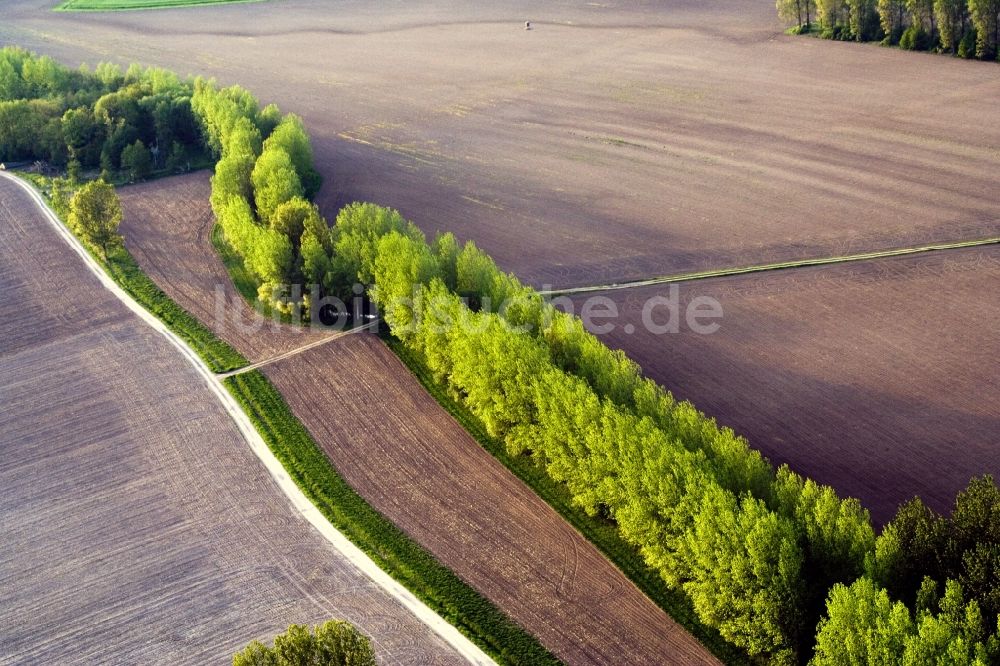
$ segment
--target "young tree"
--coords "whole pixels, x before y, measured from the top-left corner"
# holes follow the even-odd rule
[[[366,284],[373,284],[378,240],[393,230],[411,238],[424,240],[424,235],[417,227],[403,218],[397,211],[368,203],[353,203],[340,210],[333,228],[334,242],[334,270],[338,283],[343,287],[349,288],[357,281]]]
[[[691,580],[683,585],[702,621],[718,628],[723,637],[748,651],[751,656],[768,656],[772,663],[793,664],[802,620],[802,557],[794,527],[791,522],[768,510],[761,501],[746,497],[741,502],[732,494],[715,486],[702,500],[692,530],[685,535],[682,542],[691,571]]]
[[[967,29],[969,17],[968,10],[969,0],[934,0],[934,12],[937,22],[942,50],[957,54],[960,43]]]
[[[998,42],[1000,42],[1000,0],[969,0],[969,11],[972,23],[976,31],[976,57],[985,60],[990,60],[996,58],[998,54]]]
[[[441,277],[447,287],[454,291],[457,286],[457,262],[460,249],[457,241],[454,235],[450,232],[446,232],[435,237],[433,244],[433,250],[438,259],[441,272]]]
[[[233,666],[375,666],[376,660],[370,640],[345,621],[329,621],[314,628],[312,632],[305,626],[291,625],[286,632],[275,637],[274,646],[270,648],[257,641],[253,641],[242,651],[234,655]]]
[[[150,152],[140,140],[136,140],[134,143],[124,148],[121,155],[121,167],[126,173],[130,182],[134,182],[142,180],[149,176],[152,170],[152,158]]]
[[[404,342],[409,342],[416,333],[416,323],[415,301],[420,290],[438,275],[439,271],[436,259],[423,239],[413,239],[394,231],[379,239],[375,267],[375,286],[372,297],[379,307],[386,322],[395,336]]]
[[[803,0],[776,0],[776,7],[780,18],[788,23],[794,22],[799,27],[804,26],[804,21]]]
[[[283,150],[291,160],[302,186],[305,198],[312,199],[318,191],[322,183],[322,178],[313,166],[313,153],[309,137],[302,122],[301,118],[293,114],[287,114],[266,139],[265,149],[271,148]]]
[[[877,9],[882,29],[885,34],[885,42],[891,45],[897,45],[907,26],[907,5],[906,0],[877,0]]]
[[[251,178],[258,215],[263,222],[269,224],[279,206],[293,199],[302,197],[304,193],[299,178],[287,153],[281,148],[270,146],[262,152],[254,167]]]
[[[849,11],[845,0],[816,0],[817,19],[825,31],[831,31],[846,26],[848,22]]]
[[[849,12],[849,23],[852,34],[857,41],[870,41],[877,38],[879,29],[879,15],[877,11],[877,0],[848,0]]]
[[[97,180],[84,185],[73,197],[70,204],[69,224],[74,231],[102,250],[106,257],[110,244],[120,238],[116,232],[123,217],[119,199],[113,187],[102,180]]]
[[[878,588],[869,578],[861,578],[848,587],[842,584],[835,585],[830,592],[827,603],[827,616],[818,624],[814,656],[809,666],[852,666],[866,664],[882,664],[888,666],[901,663],[901,658],[906,646],[906,642],[913,632],[913,623],[908,610],[903,603],[891,601],[885,590]]]

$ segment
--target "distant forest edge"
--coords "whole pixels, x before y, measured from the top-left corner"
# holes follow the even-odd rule
[[[780,18],[796,25],[793,31],[798,33],[815,32],[821,37],[838,40],[866,42],[875,41],[909,50],[932,51],[954,55],[967,59],[996,60],[1000,57],[1000,0],[777,0],[776,5]]]
[[[54,8],[55,11],[117,11],[187,7],[233,3],[240,3],[261,2],[266,0],[66,0]]]
[[[450,232],[430,239],[395,211],[362,202],[344,207],[331,227],[310,199],[320,187],[308,135],[296,115],[283,116],[239,87],[220,89],[208,80],[189,80],[171,94],[162,86],[180,79],[164,70],[99,66],[94,73],[72,71],[18,49],[0,50],[0,159],[42,159],[67,165],[71,179],[87,169],[118,170],[137,177],[135,156],[149,150],[152,167],[166,168],[162,145],[178,155],[207,154],[216,164],[210,203],[226,238],[259,286],[257,297],[292,317],[301,316],[326,295],[351,296],[355,283],[365,284],[394,336],[514,455],[533,462],[568,490],[577,506],[610,522],[671,588],[687,594],[699,620],[762,664],[990,664],[1000,658],[1000,580],[1000,489],[989,476],[975,479],[957,498],[950,518],[937,515],[915,497],[878,535],[862,505],[783,467],[777,470],[748,442],[642,375],[639,366],[586,331],[578,318],[562,313],[471,243],[460,244]]]

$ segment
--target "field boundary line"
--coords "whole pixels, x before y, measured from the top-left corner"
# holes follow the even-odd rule
[[[788,269],[866,261],[919,254],[939,251],[1000,244],[1000,236],[980,239],[930,244],[926,245],[830,257],[811,258],[774,263],[682,273],[610,284],[573,287],[563,289],[541,290],[537,293],[543,296],[557,296],[587,293],[614,291],[664,284],[686,282],[718,277],[723,277]]]
[[[161,321],[139,304],[110,277],[48,206],[42,197],[30,184],[8,173],[0,172],[1,176],[13,181],[27,193],[59,235],[80,257],[85,265],[112,294],[149,326],[160,333],[187,358],[232,418],[247,443],[293,506],[343,557],[436,634],[447,644],[470,663],[497,666],[494,660],[379,567],[362,551],[333,526],[295,484],[232,395],[227,391],[218,377],[187,344]]]
[[[378,326],[379,322],[377,319],[362,326],[345,331],[334,333],[329,336],[283,353],[233,370],[215,375],[217,379],[222,380],[261,368],[297,355],[312,349],[343,338],[350,335],[366,331]]]

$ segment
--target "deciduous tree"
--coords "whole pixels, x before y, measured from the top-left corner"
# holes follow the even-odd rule
[[[76,192],[71,201],[70,207],[69,224],[74,231],[102,250],[106,257],[111,243],[119,238],[117,231],[122,218],[122,211],[118,196],[113,187],[102,180],[96,180],[85,185]]]

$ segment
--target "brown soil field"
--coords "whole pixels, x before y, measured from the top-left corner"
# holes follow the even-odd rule
[[[993,246],[829,267],[797,269],[679,284],[682,318],[684,305],[700,295],[717,299],[724,311],[717,333],[700,335],[681,323],[680,334],[653,334],[642,323],[642,308],[650,297],[670,295],[664,286],[608,293],[622,313],[613,330],[602,337],[609,345],[624,349],[651,377],[741,434],[774,461],[836,488],[841,494],[859,497],[880,524],[892,517],[898,504],[918,494],[937,510],[946,510],[971,477],[989,472],[1000,477],[1000,382],[995,354],[1000,347],[1000,248]],[[667,309],[658,307],[653,321],[667,323]],[[578,312],[585,298],[573,298]]]
[[[318,166],[327,179],[318,199],[329,218],[344,201],[364,199],[396,207],[428,232],[444,229],[477,243],[526,282],[559,287],[620,281],[678,272],[1000,235],[1000,70],[997,65],[784,35],[771,0],[642,0],[460,3],[454,0],[417,0],[405,3],[299,0],[157,12],[79,15],[47,12],[54,0],[14,0],[3,4],[0,43],[18,43],[66,61],[135,60],[238,83],[302,116],[314,138]],[[996,274],[991,267],[996,250],[975,251],[698,283],[725,291],[723,331],[712,337],[671,336],[669,340],[611,337],[670,388],[749,436],[768,455],[862,499],[883,521],[899,501],[917,492],[941,508],[972,474],[996,470],[989,440],[996,432]],[[185,306],[206,313],[214,301],[202,290],[221,279],[197,273],[212,262],[150,245],[178,241],[169,220],[197,212],[158,213],[132,244],[147,270],[180,300],[180,267],[195,276]],[[327,375],[302,379],[315,385],[349,380],[331,348],[319,348],[271,369],[275,380],[311,359]],[[331,411],[316,417],[292,401],[313,430],[379,396],[331,384]],[[350,339],[358,364],[384,372],[392,360],[379,344]],[[433,441],[435,455],[481,455],[473,441]],[[266,341],[230,338],[259,357],[286,344],[280,334]],[[382,377],[383,397],[420,388],[405,374]],[[369,414],[373,440],[386,446],[400,433]],[[946,293],[973,315],[953,316],[933,304]],[[351,479],[381,509],[393,498]],[[406,441],[428,445],[412,416]],[[972,262],[969,272],[941,268],[954,261]],[[324,443],[333,456],[342,444],[331,435]],[[469,498],[470,515],[490,499]],[[639,298],[649,292],[614,295],[617,300]]]
[[[220,337],[239,349],[250,361],[261,361],[320,340],[330,334],[301,327],[285,325],[256,313],[233,287],[222,261],[216,252],[206,253],[205,248],[212,249],[211,235],[215,219],[207,203],[210,195],[209,172],[200,172],[170,179],[168,187],[158,180],[119,190],[129,218],[122,226],[128,238],[141,237],[143,242],[129,243],[129,248],[141,266],[171,266],[170,272],[161,271],[154,276],[157,283],[170,297],[211,328]],[[143,223],[155,219],[159,224]]]
[[[505,268],[533,283],[560,286],[616,281],[699,268],[750,264],[998,234],[1000,230],[1000,76],[996,65],[783,35],[771,0],[555,1],[459,2],[444,0],[386,3],[298,0],[177,10],[86,15],[48,12],[52,0],[15,0],[4,4],[0,41],[24,44],[72,63],[105,59],[159,64],[236,83],[303,116],[315,140],[318,165],[328,180],[319,201],[330,216],[347,200],[366,199],[396,207],[428,231],[447,229],[481,244]]]
[[[294,622],[313,624],[333,618],[347,618],[373,638],[381,664],[464,663],[436,635],[343,558],[294,508],[280,491],[202,379],[169,342],[134,315],[92,276],[19,188],[0,179],[0,485],[0,664],[130,663],[226,664],[237,649],[254,638],[268,639]]]
[[[715,663],[714,658],[684,629],[667,616],[570,525],[484,449],[441,407],[376,336],[359,332],[262,368],[350,485],[372,505],[459,576],[533,634],[566,664],[616,664]],[[146,273],[182,306],[201,315],[212,310],[216,285],[222,285],[232,306],[247,309],[215,255],[202,220],[209,214],[206,173],[198,173],[120,190],[125,216],[122,228],[126,243]],[[244,354],[259,355],[276,344],[239,333],[212,318],[204,321]],[[150,191],[159,190],[159,205],[149,206]],[[301,340],[297,333],[286,331],[291,340]]]

